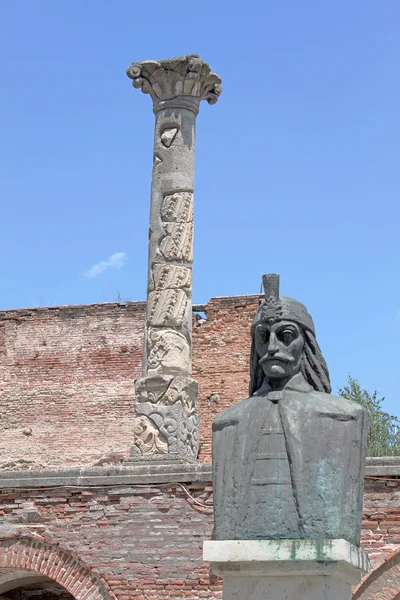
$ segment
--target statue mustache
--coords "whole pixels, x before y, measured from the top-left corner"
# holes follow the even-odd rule
[[[295,361],[295,358],[290,356],[278,353],[276,354],[271,354],[267,353],[261,358],[258,361],[260,365],[268,361],[275,360],[277,360],[289,363]]]

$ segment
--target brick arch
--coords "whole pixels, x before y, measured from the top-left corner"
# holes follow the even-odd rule
[[[116,596],[112,592],[106,581],[80,559],[76,554],[62,547],[58,544],[49,542],[40,536],[16,535],[9,534],[0,537],[0,569],[20,569],[41,574],[48,577],[61,585],[78,600],[116,600]]]
[[[370,573],[354,590],[352,600],[400,600],[400,551],[396,551],[387,556],[384,562]]]

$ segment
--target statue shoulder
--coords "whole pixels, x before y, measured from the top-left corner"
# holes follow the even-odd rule
[[[238,422],[243,420],[249,412],[252,405],[256,398],[252,397],[240,401],[234,404],[228,408],[218,415],[214,419],[212,427],[213,431],[217,431],[231,425],[236,425]]]
[[[362,416],[367,414],[365,409],[359,404],[345,398],[322,392],[316,392],[316,391],[311,394],[320,412],[344,414],[355,418],[359,418]]]

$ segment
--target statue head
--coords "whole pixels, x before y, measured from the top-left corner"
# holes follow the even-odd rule
[[[328,369],[315,337],[315,329],[313,321],[305,306],[299,302],[291,298],[279,296],[279,274],[263,275],[263,282],[265,298],[257,310],[252,323],[251,335],[252,339],[250,363],[250,395],[254,394],[262,385],[266,377],[270,383],[274,380],[281,380],[288,381],[297,373],[301,372],[309,384],[317,391],[330,393],[331,389]]]

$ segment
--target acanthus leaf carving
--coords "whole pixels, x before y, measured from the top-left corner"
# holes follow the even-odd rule
[[[134,87],[140,89],[145,93],[151,95],[154,105],[164,101],[172,101],[178,98],[188,98],[198,106],[201,100],[205,100],[210,104],[215,104],[222,92],[221,79],[217,74],[211,72],[208,63],[204,62],[198,55],[189,55],[160,61],[153,60],[133,63],[127,68],[127,76],[131,79]]]
[[[165,326],[170,327],[182,327],[184,317],[187,308],[188,298],[185,292],[181,289],[167,289],[150,292],[148,298],[148,325],[159,327]]]
[[[167,264],[156,264],[153,266],[154,288],[158,290],[169,288],[190,288],[192,281],[192,272],[190,268],[178,265]]]
[[[170,379],[162,376],[138,379],[135,383],[137,401],[135,411],[135,437],[133,453],[142,455],[147,454],[177,453],[193,458],[197,458],[199,439],[199,418],[196,411],[197,395],[197,382],[191,378],[178,376]],[[158,398],[156,402],[150,400]]]
[[[161,211],[161,218],[163,222],[189,223],[193,221],[193,192],[177,192],[175,193],[166,195],[163,200]]]
[[[168,452],[168,441],[162,434],[153,421],[148,417],[144,415],[140,415],[135,418],[134,425],[134,444],[133,448],[135,453],[140,455],[159,454],[163,454]]]
[[[160,250],[166,260],[174,261],[175,260],[180,260],[188,262],[193,262],[193,223],[179,223],[165,223],[164,228],[166,235],[161,241],[160,246]]]

